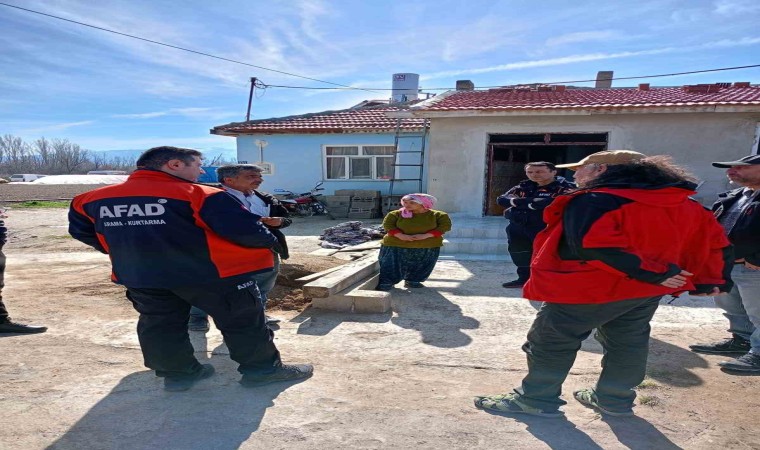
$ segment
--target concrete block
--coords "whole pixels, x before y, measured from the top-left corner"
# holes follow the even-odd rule
[[[354,313],[363,313],[367,314],[374,313],[384,313],[391,310],[391,299],[390,295],[383,297],[374,297],[360,296],[354,297]],[[386,292],[376,291],[379,293],[389,294]]]
[[[354,313],[384,313],[391,310],[391,296],[390,292],[382,291],[375,291],[379,279],[379,275],[375,275],[363,281],[346,291],[344,295],[352,298],[354,303]]]
[[[353,312],[354,300],[349,297],[341,295],[333,295],[323,298],[312,298],[311,307],[318,309],[328,310],[342,312]]]

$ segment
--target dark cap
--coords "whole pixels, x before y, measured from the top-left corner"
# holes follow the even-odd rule
[[[735,166],[760,165],[760,155],[750,155],[742,158],[736,161],[720,162],[713,162],[712,165],[719,168],[729,168]]]

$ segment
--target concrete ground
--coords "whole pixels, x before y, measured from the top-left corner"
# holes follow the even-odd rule
[[[510,270],[504,263],[440,261],[425,289],[394,289],[391,314],[355,315],[306,310],[300,313],[280,313],[284,319],[275,337],[285,362],[308,362],[315,365],[315,376],[303,382],[246,389],[237,384],[239,377],[217,330],[191,335],[199,360],[216,365],[217,374],[184,393],[164,393],[161,380],[144,368],[134,329],[137,315],[123,297],[123,289],[108,282],[108,259],[65,237],[65,212],[14,212],[9,222],[15,234],[6,250],[9,264],[4,296],[14,318],[46,324],[51,330],[41,335],[0,337],[0,408],[3,417],[0,438],[1,449],[242,449],[399,448],[446,449],[496,448],[539,449],[737,449],[760,448],[760,436],[754,415],[760,406],[760,377],[739,377],[722,373],[715,364],[724,358],[690,353],[686,345],[724,337],[726,322],[708,300],[679,299],[660,308],[654,320],[648,378],[640,389],[635,418],[606,419],[573,401],[571,391],[592,385],[599,371],[601,348],[593,339],[587,340],[565,385],[565,420],[492,415],[473,408],[473,395],[509,392],[525,375],[525,358],[520,348],[536,311],[516,291],[500,287]],[[300,251],[316,248],[316,239],[294,228]]]

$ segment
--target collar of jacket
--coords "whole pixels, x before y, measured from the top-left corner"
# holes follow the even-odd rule
[[[719,200],[726,199],[726,200],[731,199],[732,199],[741,195],[745,188],[746,187],[740,187],[738,188],[724,192],[718,194]]]
[[[180,177],[175,176],[163,171],[153,169],[141,168],[134,171],[128,178],[128,180],[146,180],[170,182],[182,182],[194,184],[199,184]]]

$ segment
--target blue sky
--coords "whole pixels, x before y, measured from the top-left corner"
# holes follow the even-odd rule
[[[134,0],[0,0],[7,3],[265,67],[362,88],[390,88],[392,72],[420,73],[422,88],[453,87],[457,79],[471,79],[477,87],[594,78],[598,70],[614,70],[616,76],[632,76],[760,64],[760,0],[573,1],[535,0],[489,1],[418,0],[411,2],[290,0],[261,2],[238,0],[200,1]],[[2,6],[0,8],[0,132],[31,140],[41,137],[66,138],[91,150],[143,149],[158,145],[188,146],[212,152],[235,149],[234,139],[209,135],[209,128],[245,118],[250,77],[256,76],[268,84],[327,87],[323,84],[179,51]],[[349,107],[367,98],[387,98],[390,93],[315,91],[269,88],[254,100],[252,118],[266,118]],[[730,81],[760,82],[760,68],[646,80],[663,86]],[[612,86],[633,86],[640,80],[616,81]]]

